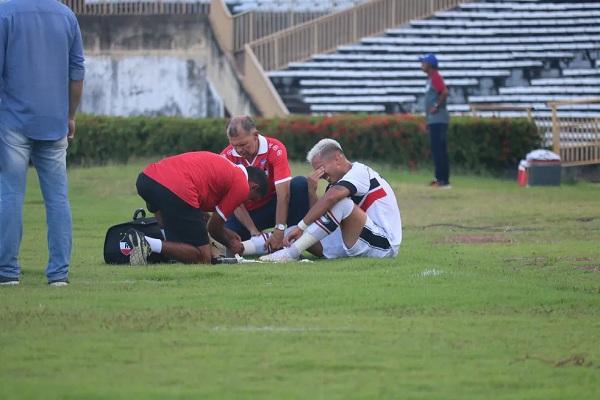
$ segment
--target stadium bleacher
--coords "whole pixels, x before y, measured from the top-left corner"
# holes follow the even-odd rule
[[[340,46],[333,53],[316,55],[304,62],[290,63],[285,70],[269,71],[268,74],[290,111],[295,113],[382,112],[420,112],[425,78],[416,59],[419,55],[431,52],[439,56],[441,71],[450,89],[449,110],[454,113],[470,112],[470,104],[500,104],[531,107],[538,116],[550,113],[547,101],[600,97],[600,1],[489,0],[463,4],[455,9],[439,12],[427,19],[412,21],[408,24],[386,31],[384,35],[364,38],[358,43]],[[596,105],[572,105],[563,110],[573,115],[600,117],[600,108]],[[504,111],[505,115],[514,115],[518,111]]]
[[[342,10],[348,8],[365,1],[366,0],[223,0],[233,14],[237,14],[249,11],[266,12],[313,12],[317,13],[321,12],[325,13]],[[109,3],[118,4],[138,2],[152,2],[157,0],[85,0],[86,4],[98,4]],[[210,4],[212,0],[161,0],[165,3],[195,3]]]
[[[328,12],[342,10],[355,5],[365,0],[226,0],[226,3],[235,14],[247,11],[289,12],[287,11],[300,12]]]

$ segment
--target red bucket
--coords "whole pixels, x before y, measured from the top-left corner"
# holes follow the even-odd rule
[[[519,166],[517,179],[519,186],[524,187],[526,187],[528,179],[527,168],[523,166]]]

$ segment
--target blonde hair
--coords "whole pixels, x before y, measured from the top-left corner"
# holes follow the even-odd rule
[[[317,156],[322,156],[330,154],[334,152],[339,152],[343,154],[342,146],[336,140],[327,138],[321,140],[314,145],[309,151],[306,158],[309,163],[312,163],[313,159]]]

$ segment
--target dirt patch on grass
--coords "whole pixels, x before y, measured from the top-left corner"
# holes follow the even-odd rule
[[[556,260],[545,256],[537,256],[533,257],[517,257],[505,258],[504,261],[509,264],[517,264],[516,268],[517,267],[546,267],[555,264]]]
[[[595,217],[584,217],[576,218],[576,221],[580,222],[584,222],[584,223],[588,222],[592,222],[600,219],[600,217],[599,217],[593,216]]]
[[[563,367],[571,365],[575,366],[588,367],[592,367],[593,365],[592,361],[586,360],[586,355],[574,354],[562,359],[554,360],[543,357],[528,354],[522,358],[514,361],[521,362],[531,360],[539,361],[557,368]]]
[[[434,228],[450,228],[453,230],[457,229],[490,232],[526,232],[537,231],[542,230],[538,228],[518,227],[509,225],[493,226],[469,226],[457,224],[445,223],[440,223],[436,224],[432,224],[423,226],[417,228],[425,229]]]
[[[525,267],[542,267],[566,265],[579,270],[596,272],[600,272],[600,260],[587,257],[578,257],[566,256],[556,257],[536,256],[534,257],[514,257],[504,258],[503,260],[506,264],[511,265],[516,267],[520,266]],[[575,263],[581,263],[579,264],[573,264]]]
[[[594,258],[578,256],[573,258],[564,258],[571,262],[571,266],[576,269],[584,271],[595,272],[600,272],[600,260]],[[577,263],[579,264],[573,264],[573,262]]]
[[[512,239],[501,236],[494,236],[472,235],[456,235],[445,239],[444,242],[449,243],[474,244],[504,243],[512,243]]]
[[[576,266],[577,269],[585,271],[600,272],[600,264],[591,264],[593,265],[588,265]]]

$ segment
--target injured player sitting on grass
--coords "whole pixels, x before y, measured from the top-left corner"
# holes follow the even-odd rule
[[[306,250],[319,257],[332,258],[354,257],[358,256],[380,258],[397,256],[402,237],[401,217],[395,194],[387,181],[371,168],[359,162],[350,162],[345,156],[339,143],[331,139],[322,139],[308,152],[307,159],[314,169],[308,179],[309,187],[310,209],[297,226],[288,228],[285,241],[287,247],[273,253],[261,256],[261,261],[284,262],[298,260],[302,252]],[[256,236],[243,243],[245,256],[266,253],[264,236]],[[321,198],[317,199],[316,188],[319,179],[326,179],[329,184],[325,193]]]

